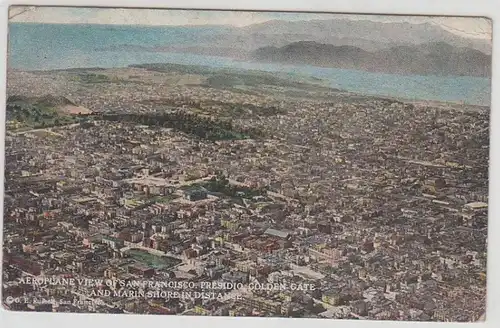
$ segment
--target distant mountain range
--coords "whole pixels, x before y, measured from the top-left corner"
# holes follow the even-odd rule
[[[209,40],[211,45],[215,40],[217,45],[231,45],[232,47],[257,48],[268,46],[282,47],[288,44],[300,41],[314,41],[319,43],[330,44],[338,46],[343,45],[355,46],[367,51],[374,51],[395,46],[408,45],[415,45],[436,42],[445,42],[456,47],[466,47],[481,51],[487,54],[491,54],[491,40],[472,38],[466,38],[447,31],[440,26],[428,23],[419,24],[407,23],[389,23],[366,20],[333,19],[327,20],[294,21],[294,22],[275,20],[236,29],[230,32],[227,36]]]
[[[294,21],[296,22],[275,20],[243,27],[232,27],[224,26],[223,32],[205,36],[204,41],[193,45],[174,44],[151,46],[124,45],[102,50],[116,50],[166,52],[180,52],[229,57],[244,60],[290,63],[404,74],[443,75],[491,76],[491,40],[463,37],[450,32],[437,25],[426,23],[422,24],[404,23],[388,23],[365,20],[332,19],[328,20]]]
[[[252,58],[257,61],[286,63],[293,64],[307,64],[317,66],[341,68],[400,74],[441,75],[474,76],[488,77],[491,73],[491,56],[477,50],[469,48],[459,48],[443,42],[435,42],[412,46],[398,46],[376,51],[370,52],[354,46],[336,46],[329,44],[323,44],[312,41],[300,41],[281,47],[262,47],[253,52]]]

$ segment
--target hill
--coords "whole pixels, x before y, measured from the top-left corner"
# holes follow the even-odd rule
[[[330,44],[338,46],[347,45],[355,46],[367,51],[376,51],[396,46],[417,45],[432,42],[445,42],[456,47],[465,47],[480,51],[486,54],[491,54],[492,44],[491,40],[465,37],[452,33],[438,25],[427,23],[389,22],[371,21],[368,17],[364,20],[354,20],[338,18],[333,14],[331,19],[292,21],[274,20],[242,27],[233,27],[224,29],[225,32],[207,36],[188,51],[193,52],[228,56],[228,49],[231,56],[242,57],[245,52],[268,46],[281,47],[291,43],[302,41],[314,41],[319,43]],[[189,48],[178,44],[177,48]],[[166,48],[172,49],[173,45],[169,44]]]
[[[39,97],[34,97],[12,96],[8,97],[6,107],[6,120],[12,122],[17,122],[16,126],[21,127],[26,127],[39,128],[69,124],[77,122],[77,116],[74,114],[87,114],[91,112],[86,109],[78,106],[68,99],[64,97],[59,97],[50,95]]]
[[[354,69],[379,72],[402,74],[437,75],[475,76],[488,77],[491,73],[491,56],[474,49],[463,47],[456,47],[444,42],[433,42],[420,45],[397,46],[386,49],[370,52],[354,46],[338,46],[310,41],[302,41],[292,43],[282,47],[262,47],[252,53],[252,58],[257,61],[301,64],[348,69]]]
[[[259,36],[266,39],[270,39],[277,37],[290,43],[301,41],[312,41],[339,46],[344,45],[351,45],[369,51],[375,51],[395,46],[408,45],[418,45],[436,42],[444,42],[455,47],[465,47],[477,50],[491,55],[491,40],[472,38],[466,38],[447,31],[440,26],[428,23],[390,22],[379,22],[367,20],[330,19],[328,20],[289,21],[274,20],[241,28],[236,35]],[[272,44],[268,40],[266,45],[282,46],[286,44]]]

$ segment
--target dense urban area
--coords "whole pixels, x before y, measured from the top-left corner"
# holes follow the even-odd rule
[[[80,69],[38,72],[8,71],[8,87],[4,206],[3,305],[12,310],[24,311],[124,313],[438,321],[477,321],[485,311],[489,125],[489,107],[368,97],[329,88],[319,81],[255,72],[213,71],[198,67],[151,64],[119,69]]]

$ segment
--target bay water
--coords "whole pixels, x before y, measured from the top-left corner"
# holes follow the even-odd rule
[[[462,76],[429,76],[386,74],[343,69],[273,63],[262,63],[189,53],[175,53],[120,49],[124,46],[153,47],[178,46],[196,46],[206,38],[229,32],[227,28],[221,27],[124,26],[108,25],[53,24],[9,23],[8,67],[12,69],[29,70],[45,70],[92,67],[110,68],[124,67],[135,64],[156,63],[166,63],[208,66],[214,68],[226,68],[295,74],[322,79],[333,87],[362,94],[397,97],[414,100],[430,100],[452,102],[461,102],[467,104],[489,106],[491,87],[489,78]]]

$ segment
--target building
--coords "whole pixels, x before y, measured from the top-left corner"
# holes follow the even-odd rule
[[[264,299],[257,297],[247,298],[249,297],[244,297],[241,301],[243,304],[247,306],[261,311],[265,311],[276,314],[280,314],[281,312],[281,307],[280,303],[269,300]]]
[[[269,228],[263,233],[270,236],[277,237],[281,239],[285,239],[287,240],[291,238],[291,234],[288,232]]]
[[[322,233],[329,234],[332,232],[331,224],[329,222],[323,221],[322,222],[318,222],[317,227],[318,231]]]
[[[112,248],[114,249],[118,249],[124,247],[124,242],[121,240],[113,237],[107,236],[106,236],[102,238],[102,243],[108,245]]]
[[[197,201],[201,200],[206,199],[208,195],[207,190],[203,188],[198,188],[200,189],[193,189],[185,191],[184,196],[187,200],[192,201]]]
[[[340,304],[340,295],[338,292],[334,291],[329,291],[324,293],[323,292],[322,298],[321,298],[323,302],[333,306],[336,306]]]
[[[155,272],[154,269],[138,263],[131,265],[128,266],[128,272],[135,275],[138,275],[142,277],[150,277],[154,276]]]

